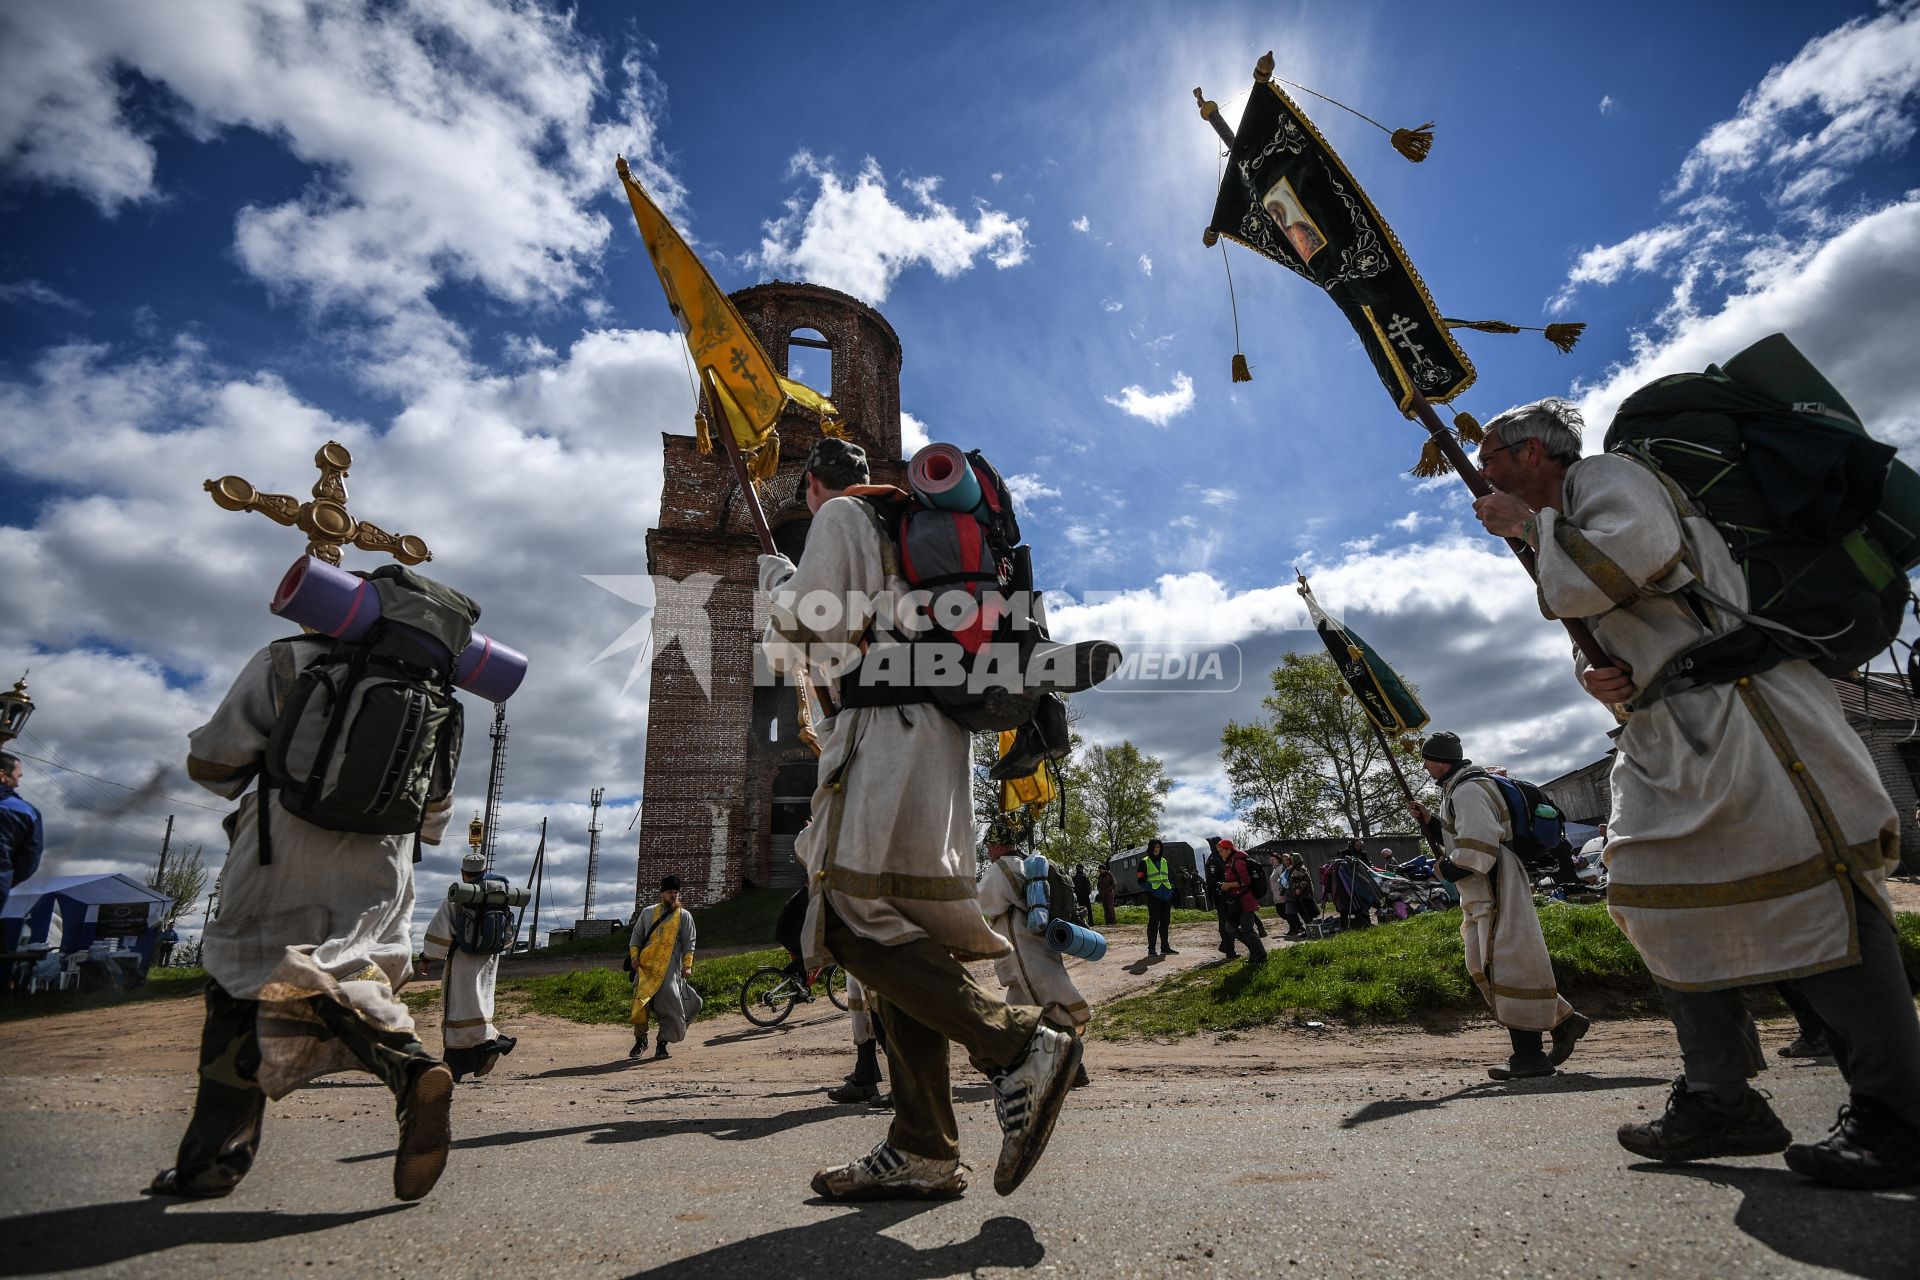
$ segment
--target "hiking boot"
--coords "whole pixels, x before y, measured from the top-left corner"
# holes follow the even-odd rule
[[[1083,1061],[1077,1068],[1076,1073],[1070,1087],[1072,1089],[1078,1089],[1090,1085],[1090,1080]]]
[[[1778,1056],[1791,1059],[1828,1057],[1832,1055],[1832,1051],[1824,1036],[1809,1036],[1802,1033],[1791,1043],[1777,1050]]]
[[[432,1189],[446,1166],[450,1142],[450,1106],[454,1082],[452,1074],[445,1064],[425,1057],[410,1066],[411,1079],[398,1104],[399,1137],[393,1170],[393,1184],[396,1197],[404,1201],[418,1201]]]
[[[1163,949],[1161,955],[1170,956],[1181,954],[1178,950],[1168,946]]]
[[[1591,1020],[1577,1012],[1573,1012],[1550,1032],[1552,1048],[1548,1056],[1549,1063],[1556,1067],[1565,1062],[1574,1050],[1577,1042],[1587,1034],[1591,1027]]]
[[[844,1083],[827,1091],[827,1098],[837,1103],[851,1103],[872,1102],[879,1096],[879,1090],[876,1083],[858,1080],[849,1076]]]
[[[656,1061],[670,1058],[667,1042],[662,1038],[657,1044],[656,1050],[649,1060]]]
[[[1503,1081],[1549,1077],[1557,1073],[1550,1058],[1544,1051],[1536,1053],[1511,1055],[1506,1065],[1488,1068],[1488,1077],[1496,1081]]]
[[[1616,1135],[1621,1145],[1634,1154],[1668,1164],[1715,1157],[1763,1155],[1781,1152],[1791,1141],[1791,1135],[1768,1104],[1765,1094],[1748,1087],[1739,1103],[1732,1107],[1723,1106],[1710,1095],[1688,1090],[1684,1076],[1674,1081],[1663,1116],[1650,1122],[1621,1125]]]
[[[894,1110],[894,1099],[891,1091],[879,1093],[870,1100],[870,1106],[875,1109]]]
[[[1082,1042],[1043,1024],[1037,1027],[1020,1062],[995,1079],[995,1109],[1003,1134],[1003,1145],[996,1165],[994,1183],[997,1194],[1010,1195],[1026,1178],[1044,1151],[1082,1056]]]
[[[1861,1189],[1881,1189],[1920,1185],[1920,1128],[1908,1123],[1875,1099],[1857,1096],[1841,1107],[1829,1137],[1818,1143],[1794,1143],[1786,1149],[1785,1163],[1795,1172],[1827,1185]]]
[[[830,1200],[843,1201],[887,1199],[951,1199],[962,1195],[968,1185],[956,1159],[937,1160],[902,1152],[883,1140],[866,1155],[844,1166],[818,1171],[810,1182],[813,1192]]]
[[[231,1193],[241,1180],[226,1170],[212,1170],[192,1178],[183,1175],[177,1167],[170,1167],[159,1172],[142,1192],[146,1195],[199,1199],[223,1198]]]
[[[635,1037],[633,1044],[627,1055],[628,1058],[638,1058],[644,1053],[646,1048],[647,1038],[645,1032],[638,1032]]]

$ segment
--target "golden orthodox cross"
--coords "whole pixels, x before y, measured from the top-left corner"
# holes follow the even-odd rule
[[[231,511],[257,511],[280,524],[297,527],[309,536],[307,553],[338,567],[341,563],[341,547],[350,545],[363,550],[388,553],[403,564],[417,564],[433,558],[424,540],[414,535],[394,535],[370,523],[353,518],[346,509],[348,496],[344,481],[352,460],[348,449],[330,440],[315,454],[314,463],[322,471],[309,502],[299,503],[292,495],[261,493],[243,478],[231,474],[203,484],[218,506]]]

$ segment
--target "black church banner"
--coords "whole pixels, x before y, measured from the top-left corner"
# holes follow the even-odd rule
[[[1451,337],[1423,283],[1385,220],[1307,116],[1276,84],[1256,83],[1236,132],[1208,235],[1224,236],[1278,262],[1326,290],[1356,330],[1383,383],[1403,411],[1412,408],[1414,390],[1433,402],[1446,402],[1467,389],[1475,380],[1474,368]]]
[[[1372,721],[1385,733],[1395,734],[1420,731],[1431,719],[1415,694],[1365,640],[1330,617],[1318,603],[1302,575],[1298,589],[1308,607],[1314,626],[1343,678]]]

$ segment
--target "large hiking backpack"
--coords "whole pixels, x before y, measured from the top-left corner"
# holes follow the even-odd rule
[[[463,952],[475,955],[492,955],[505,951],[513,935],[513,921],[509,903],[510,884],[504,877],[488,874],[478,883],[485,893],[478,903],[457,905],[455,909],[455,945]]]
[[[1693,647],[1672,661],[1649,690],[1654,696],[1750,675],[1791,659],[1806,658],[1827,675],[1843,675],[1864,664],[1897,638],[1910,595],[1906,572],[1920,562],[1920,524],[1912,503],[1915,478],[1888,447],[1869,438],[1850,408],[1782,335],[1774,335],[1727,362],[1727,367],[1660,378],[1626,399],[1606,433],[1604,447],[1647,465],[1663,478],[1683,516],[1697,513],[1715,524],[1745,577],[1749,598],[1744,611],[1696,586],[1687,589],[1703,604],[1740,618],[1742,625]]]
[[[430,807],[450,796],[457,768],[464,717],[453,689],[455,657],[465,648],[480,610],[468,597],[401,566],[388,565],[365,575],[378,594],[382,618],[362,641],[349,642],[308,635],[275,643],[325,645],[297,675],[269,735],[261,776],[261,861],[270,861],[269,795],[276,793],[286,811],[317,826],[334,831],[387,835],[414,833],[417,837]]]
[[[1524,780],[1487,773],[1487,777],[1496,785],[1506,806],[1512,833],[1510,846],[1526,866],[1556,865],[1555,851],[1566,843],[1566,819],[1563,812],[1539,786]]]
[[[1249,890],[1258,900],[1265,900],[1268,896],[1271,888],[1269,870],[1263,861],[1248,854],[1247,859],[1248,872],[1250,881]]]
[[[886,486],[860,486],[849,492],[865,504],[882,532],[897,550],[899,574],[914,591],[926,593],[927,607],[912,617],[897,617],[877,626],[860,664],[842,677],[840,691],[843,706],[894,706],[929,702],[970,732],[1026,730],[1009,757],[1028,762],[1015,777],[1031,773],[1041,760],[1063,759],[1069,749],[1064,710],[1055,694],[1027,689],[1026,676],[1037,645],[1047,639],[1044,613],[1034,592],[1030,549],[1023,544],[1011,493],[995,468],[976,450],[965,454],[984,496],[973,512],[954,512],[933,507],[912,494]]]

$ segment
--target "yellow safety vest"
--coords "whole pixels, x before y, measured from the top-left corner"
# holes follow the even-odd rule
[[[1172,885],[1167,858],[1164,854],[1157,866],[1151,856],[1143,855],[1142,864],[1146,870],[1149,889],[1170,889]]]

